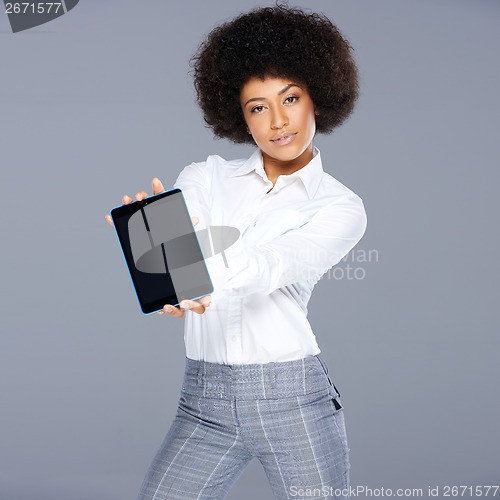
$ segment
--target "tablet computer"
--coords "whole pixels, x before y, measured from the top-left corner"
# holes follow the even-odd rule
[[[113,208],[110,213],[143,314],[149,314],[162,309],[165,304],[177,305],[184,299],[196,299],[213,292],[213,287],[193,225],[181,189],[174,189],[128,204]]]

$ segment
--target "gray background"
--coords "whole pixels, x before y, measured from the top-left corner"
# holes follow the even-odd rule
[[[116,236],[103,217],[127,195],[144,188],[151,195],[151,179],[156,175],[170,188],[183,166],[216,153],[227,158],[247,157],[253,149],[214,140],[195,103],[187,62],[204,35],[219,22],[253,6],[272,4],[249,1],[184,2],[115,0],[82,0],[74,10],[50,23],[22,33],[11,34],[6,14],[0,14],[1,107],[0,122],[2,242],[0,374],[1,394],[0,459],[0,498],[7,500],[134,500],[148,465],[174,417],[184,364],[183,319],[141,314]],[[360,69],[362,95],[353,117],[331,136],[317,136],[325,170],[363,197],[368,216],[368,230],[356,249],[378,251],[378,261],[349,264],[364,269],[364,279],[321,279],[310,302],[310,319],[333,378],[342,393],[351,452],[352,486],[425,489],[430,485],[479,485],[500,483],[499,420],[498,224],[497,220],[499,101],[500,1],[489,0],[314,0],[301,4],[329,15],[353,45]],[[271,499],[270,487],[258,461],[254,461],[244,472],[230,494],[229,499]]]

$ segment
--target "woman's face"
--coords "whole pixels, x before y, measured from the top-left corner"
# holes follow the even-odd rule
[[[270,161],[276,164],[290,164],[304,166],[312,159],[312,143],[316,129],[314,104],[304,84],[285,78],[279,78],[269,77],[263,80],[255,76],[242,87],[240,94],[240,101],[248,130],[257,145],[263,153],[264,161]]]

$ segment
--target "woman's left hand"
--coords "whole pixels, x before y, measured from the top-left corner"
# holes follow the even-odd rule
[[[196,300],[184,300],[177,306],[168,305],[168,304],[163,307],[163,310],[157,311],[158,314],[168,314],[175,317],[183,317],[188,309],[199,314],[203,314],[206,309],[210,305],[211,297],[212,296],[208,295]]]

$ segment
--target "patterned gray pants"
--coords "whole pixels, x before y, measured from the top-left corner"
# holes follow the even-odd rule
[[[225,365],[186,359],[186,369],[177,414],[143,481],[138,500],[195,499],[223,500],[239,476],[252,459],[256,457],[263,466],[276,500],[306,497],[345,499],[349,498],[349,450],[347,442],[343,409],[339,401],[340,395],[328,376],[325,364],[318,356],[309,356],[303,359],[286,362],[244,365]]]

